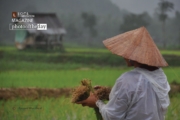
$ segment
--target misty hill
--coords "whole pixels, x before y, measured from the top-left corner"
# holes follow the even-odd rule
[[[117,6],[113,4],[112,4],[110,0],[52,0],[45,0],[41,1],[33,0],[17,0],[13,2],[10,2],[10,0],[1,0],[0,3],[0,10],[8,12],[17,11],[37,12],[56,12],[57,14],[61,13],[66,14],[72,13],[74,14],[78,14],[82,12],[91,12],[97,15],[110,15],[114,16],[114,15],[118,16],[121,14]]]

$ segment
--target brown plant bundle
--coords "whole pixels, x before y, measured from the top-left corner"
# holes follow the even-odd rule
[[[80,86],[79,86],[73,90],[71,102],[74,103],[87,99],[89,96],[91,91],[93,90],[91,85],[91,81],[87,79],[83,79],[81,82]]]
[[[109,100],[109,96],[111,89],[111,88],[103,86],[101,86],[97,88],[94,88],[94,92],[97,97],[101,100]]]
[[[99,98],[97,99],[104,100],[109,100],[109,96],[111,89],[112,88],[101,86],[97,86],[99,87],[94,87],[94,94]],[[94,109],[96,116],[97,120],[103,120],[102,116],[99,111],[99,108],[98,107],[94,108]]]
[[[99,86],[94,87],[94,89],[92,88],[91,81],[87,79],[83,79],[85,80],[82,80],[80,86],[79,86],[73,90],[72,97],[72,98],[71,102],[74,103],[84,100],[88,98],[90,94],[90,92],[92,92],[99,98],[97,99],[104,100],[109,100],[109,96],[111,89],[109,87]],[[103,120],[103,119],[100,113],[99,112],[99,108],[97,107],[98,108],[94,108],[97,120]]]

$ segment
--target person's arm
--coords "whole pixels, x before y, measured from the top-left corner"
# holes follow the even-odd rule
[[[91,94],[87,99],[77,103],[77,104],[81,104],[84,106],[94,107],[98,107],[101,114],[104,120],[124,120],[126,116],[127,112],[127,111],[129,108],[130,104],[132,104],[132,99],[133,95],[135,98],[134,94],[137,88],[137,85],[138,81],[136,82],[132,82],[132,76],[128,77],[127,75],[125,76],[121,76],[116,82],[111,91],[110,96],[109,102],[106,104],[105,104],[96,97],[96,95],[95,95],[91,93]],[[134,77],[133,80],[134,81],[135,81]]]
[[[105,104],[100,100],[96,101],[96,104],[99,109],[102,116],[104,120],[124,120],[124,119],[126,115],[127,110],[131,100],[131,97],[133,93],[131,92],[134,87],[131,86],[131,84],[124,80],[125,81],[121,80],[119,81],[121,82],[116,83],[113,88],[111,95],[111,97],[108,103],[106,104]]]

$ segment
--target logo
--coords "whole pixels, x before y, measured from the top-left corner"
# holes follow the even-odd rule
[[[9,30],[28,30],[26,29],[35,30],[47,30],[47,23],[36,23],[34,22],[35,16],[35,15],[30,14],[27,12],[12,12],[12,16],[11,20],[12,18],[12,23],[9,24]],[[15,109],[14,107],[13,109]]]
[[[16,24],[18,23],[10,23],[9,26],[9,30],[25,30],[29,29],[38,30],[47,30],[47,24],[45,23],[22,23],[24,22],[20,23]]]
[[[47,30],[47,24],[37,24],[37,30]]]
[[[17,12],[12,12],[12,18],[17,18],[18,16],[17,17]]]

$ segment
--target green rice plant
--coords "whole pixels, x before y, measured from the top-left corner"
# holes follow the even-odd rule
[[[175,96],[170,99],[170,105],[167,111],[166,118],[166,120],[180,120],[179,112],[180,110],[180,103],[179,98],[180,100],[180,94],[179,94]]]
[[[161,50],[161,52],[160,50],[161,54],[166,55],[175,55],[180,56],[180,50]]]
[[[178,82],[179,84],[180,82],[180,73],[179,75],[180,71],[180,67],[174,67],[168,66],[170,67],[163,68],[164,71],[166,75],[169,82],[170,83],[174,81]]]
[[[0,101],[0,119],[3,120],[95,120],[96,118],[95,114],[93,109],[88,107],[83,107],[79,105],[73,104],[70,102],[70,98],[62,98],[64,97],[57,99],[44,99],[34,100],[22,99],[18,99],[6,101]],[[180,103],[179,101],[180,97],[179,95],[170,99],[171,103],[166,114],[166,119],[164,120],[179,120],[180,118],[179,114],[180,108]]]
[[[29,100],[23,100],[19,99],[10,101],[0,101],[0,119],[5,120],[13,120],[11,119],[18,120],[42,120],[90,120],[95,119],[95,117],[93,109],[90,109],[86,107],[82,107],[79,105],[73,104],[71,103],[69,98],[62,98],[60,99],[46,99],[33,101]]]
[[[34,87],[53,88],[71,87],[75,87],[77,83],[78,83],[80,79],[87,78],[93,80],[93,84],[96,85],[112,86],[115,82],[115,81],[120,75],[126,71],[128,70],[126,69],[110,69],[112,70],[106,69],[98,69],[96,70],[87,68],[81,68],[83,69],[71,70],[50,70],[38,71],[40,70],[34,71],[11,71],[1,72],[0,75],[0,87]]]
[[[68,70],[62,70],[64,69],[56,70],[30,70],[26,71],[18,70],[14,70],[2,72],[0,72],[0,87],[33,87],[52,88],[56,88],[71,87],[75,87],[79,80],[84,79],[82,78],[87,78],[92,80],[94,85],[113,86],[117,78],[124,73],[134,68],[118,68],[120,69],[112,68],[104,68],[99,69],[85,68],[78,68],[80,69]],[[163,69],[170,83],[174,81],[179,82],[180,84],[180,73],[179,75],[180,68],[176,67],[172,67],[170,68],[165,68]]]

